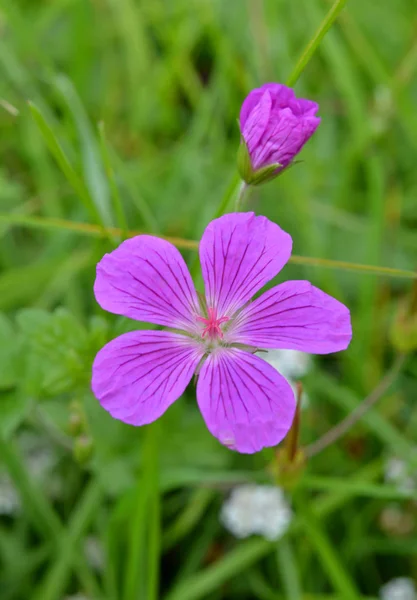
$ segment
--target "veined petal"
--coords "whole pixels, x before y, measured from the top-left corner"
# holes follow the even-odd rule
[[[256,292],[280,271],[290,257],[292,245],[292,238],[277,225],[261,215],[257,217],[251,213],[234,213],[225,215],[211,222],[206,229],[201,240],[199,250],[208,306],[216,309],[218,317],[231,316],[249,300]]]
[[[265,447],[275,446],[285,437],[293,421],[296,403],[293,392],[288,382],[270,365],[255,355],[233,348],[219,350],[209,356],[200,371],[197,387],[197,398],[200,409],[209,430],[223,444],[242,453],[254,453]]]
[[[93,365],[92,388],[94,394],[103,406],[114,418],[133,425],[143,425],[152,422],[161,416],[174,401],[183,393],[204,353],[204,349],[198,343],[183,335],[162,331],[136,331],[124,334],[111,341],[98,352]]]
[[[260,98],[258,103],[254,106],[243,127],[241,132],[251,156],[253,151],[257,146],[265,131],[268,125],[272,103],[271,96],[267,90]]]
[[[262,97],[267,91],[272,101],[272,110],[296,104],[297,101],[294,94],[294,91],[283,84],[273,83],[267,83],[258,88],[256,88],[251,91],[245,99],[242,105],[240,113],[240,125],[242,132],[245,127],[247,121],[256,105],[259,103]]]
[[[114,251],[104,256],[97,266],[97,272],[94,288],[96,298],[101,307],[107,311],[134,319],[181,329],[194,329],[194,316],[198,311],[198,300],[191,276],[181,254],[171,243],[157,237],[141,235],[125,241]]]
[[[345,350],[350,342],[352,335],[350,313],[347,307],[337,300],[315,287],[309,281],[288,281],[267,291],[241,311],[225,335],[225,341],[250,345],[260,348],[293,349],[309,353],[324,354]]]

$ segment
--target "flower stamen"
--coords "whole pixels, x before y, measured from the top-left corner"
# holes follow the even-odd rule
[[[230,320],[230,317],[225,316],[218,318],[217,316],[217,312],[215,308],[208,308],[208,318],[199,316],[197,316],[197,320],[205,324],[205,326],[201,334],[202,338],[206,337],[206,336],[212,339],[218,338],[223,339],[223,333],[220,327],[221,324],[226,322]]]

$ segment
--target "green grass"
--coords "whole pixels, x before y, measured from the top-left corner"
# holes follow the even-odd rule
[[[417,202],[415,167],[417,156],[417,46],[414,0],[372,4],[357,0],[241,0],[227,3],[220,0],[0,0],[0,481],[7,475],[20,497],[21,509],[13,516],[0,516],[0,595],[3,600],[57,600],[82,592],[91,600],[252,600],[316,600],[377,598],[382,583],[397,576],[417,577],[415,497],[383,482],[384,461],[392,455],[411,460],[417,432],[414,406],[417,364],[412,354],[390,391],[344,438],[312,458],[292,496],[294,517],[286,537],[275,543],[257,537],[238,541],[219,524],[219,509],[230,485],[249,480],[268,483],[271,451],[248,457],[225,450],[207,432],[196,406],[192,386],[156,425],[136,429],[115,421],[100,408],[89,389],[91,363],[100,346],[135,325],[99,310],[92,292],[96,262],[127,236],[140,231],[168,238],[182,251],[200,287],[196,243],[209,220],[232,209],[240,183],[236,175],[239,106],[249,90],[268,80],[287,82],[302,96],[319,101],[322,124],[299,158],[303,161],[274,181],[254,191],[247,205],[292,233],[295,253],[283,276],[287,279],[308,279],[350,306],[355,336],[347,352],[317,360],[304,385],[312,402],[302,414],[301,442],[312,443],[351,411],[368,395],[395,360],[389,333],[398,302],[415,286]],[[25,441],[30,433],[47,451],[54,464],[40,479]],[[92,536],[101,547],[106,566],[97,569],[85,555],[85,544]],[[393,503],[400,521],[388,527],[384,516]]]

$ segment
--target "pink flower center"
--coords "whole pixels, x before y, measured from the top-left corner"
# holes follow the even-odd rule
[[[218,318],[217,316],[217,312],[215,308],[208,308],[208,318],[198,316],[197,320],[205,324],[205,326],[202,332],[202,339],[206,336],[210,338],[210,339],[223,338],[223,333],[220,327],[221,324],[226,322],[230,320],[230,317],[226,317],[226,316]]]

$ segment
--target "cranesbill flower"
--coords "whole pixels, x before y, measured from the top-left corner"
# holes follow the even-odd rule
[[[282,84],[274,83],[268,83],[259,88],[252,90],[243,103],[240,113],[240,126],[242,141],[238,156],[238,165],[242,179],[248,184],[256,185],[271,179],[290,164],[316,130],[320,122],[320,118],[315,116],[319,108],[317,103],[309,100],[296,98],[293,90]]]
[[[223,444],[242,453],[252,453],[279,443],[290,429],[295,409],[295,400],[290,385],[273,367],[254,354],[259,348],[289,348],[311,353],[325,354],[345,349],[351,340],[350,314],[345,306],[306,281],[289,281],[272,288],[252,302],[253,296],[282,269],[291,255],[292,238],[277,225],[266,218],[249,213],[232,213],[212,221],[206,229],[200,242],[199,251],[205,287],[205,301],[200,301],[183,258],[173,245],[160,238],[144,235],[127,240],[98,263],[94,290],[97,301],[105,310],[131,318],[164,326],[171,330],[134,331],[124,334],[107,344],[97,355],[93,365],[92,389],[104,408],[114,417],[132,425],[143,425],[158,419],[184,391],[194,373],[198,373],[197,390],[198,405],[209,430]]]

